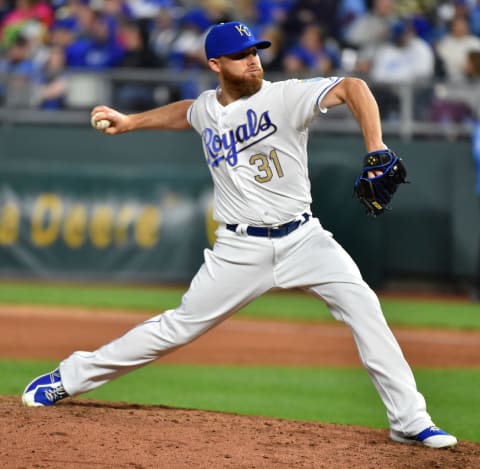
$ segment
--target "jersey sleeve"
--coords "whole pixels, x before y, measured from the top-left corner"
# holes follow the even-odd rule
[[[296,129],[304,129],[319,112],[326,113],[327,109],[321,106],[322,100],[326,93],[344,79],[341,77],[334,77],[324,78],[321,77],[317,78],[303,80],[295,79],[286,81],[283,95],[285,106],[289,113],[290,120]]]
[[[198,119],[196,117],[196,109],[199,108],[195,106],[197,101],[194,101],[190,106],[187,111],[187,119],[190,125],[195,129],[197,128],[195,124],[198,123]]]
[[[212,94],[211,89],[203,92],[196,98],[187,111],[187,119],[190,124],[197,132],[201,132],[202,126],[202,122],[204,125],[205,118],[208,111],[209,106],[209,102],[211,102],[211,96]]]

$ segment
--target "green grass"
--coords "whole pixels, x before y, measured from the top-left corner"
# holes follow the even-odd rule
[[[94,399],[154,404],[293,419],[363,425],[376,428],[387,428],[384,408],[365,371],[361,369],[198,366],[153,365],[137,371],[112,382],[85,396]],[[155,313],[177,306],[186,287],[164,288],[150,287],[62,285],[3,282],[0,286],[0,303],[78,306],[94,309],[130,310]],[[427,399],[429,409],[437,424],[444,427],[462,439],[480,442],[480,429],[478,423],[480,404],[480,369],[453,369],[431,370],[415,370],[418,386]],[[461,301],[394,299],[380,296],[385,315],[391,324],[404,326],[480,329],[480,305]],[[311,296],[297,292],[272,292],[258,299],[241,311],[240,316],[260,318],[311,321],[333,320],[324,304]],[[55,362],[10,361],[0,359],[0,374],[10,379],[0,381],[0,394],[20,394],[26,384],[31,378],[56,366]]]
[[[365,371],[361,369],[339,368],[300,368],[221,366],[151,365],[120,378],[82,397],[103,400],[128,402],[210,410],[248,415],[268,416],[289,419],[360,425],[376,428],[388,428],[383,406]],[[415,371],[418,385],[429,404],[429,410],[437,424],[447,429],[461,439],[480,442],[480,429],[478,422],[480,403],[480,393],[473,391],[480,388],[480,370],[428,370],[420,369]],[[26,383],[34,376],[53,368],[57,363],[43,361],[36,362],[0,360],[0,374],[10,379],[0,381],[0,394],[20,395]]]
[[[435,327],[457,329],[480,329],[480,305],[463,301],[452,301],[444,302],[440,300],[389,299],[380,297],[383,310],[388,321],[392,324],[407,326],[422,327]]]
[[[186,287],[163,287],[93,286],[82,286],[2,282],[0,286],[0,304],[43,304],[88,307],[94,309],[113,309],[146,311],[154,313],[175,307],[179,304]],[[463,329],[480,329],[480,305],[464,301],[418,300],[405,298],[397,299],[380,297],[386,318],[393,325],[399,325],[421,327],[437,327]],[[241,311],[239,315],[263,319],[275,319],[313,321],[333,320],[324,304],[312,296],[296,292],[271,292],[257,299]]]
[[[57,285],[37,283],[32,284],[26,283],[10,283],[0,283],[0,303],[9,304],[20,304],[82,306],[94,308],[104,308],[146,311],[157,311],[177,306],[185,289],[179,288],[144,288],[117,286],[89,286]]]

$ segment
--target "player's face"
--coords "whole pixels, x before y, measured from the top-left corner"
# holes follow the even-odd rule
[[[224,86],[231,86],[241,91],[241,94],[248,96],[257,92],[261,87],[264,75],[263,69],[257,51],[256,47],[251,47],[238,53],[218,58],[218,65],[224,82]]]

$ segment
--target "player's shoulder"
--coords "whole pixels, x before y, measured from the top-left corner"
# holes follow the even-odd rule
[[[206,109],[211,109],[214,104],[216,100],[216,90],[209,89],[204,91],[198,95],[191,105],[189,109],[188,115],[190,120],[193,113],[202,112]]]
[[[281,93],[285,89],[295,85],[299,80],[295,78],[289,78],[291,79],[280,80],[271,82],[264,79],[262,87],[259,94],[270,94]]]
[[[317,84],[319,85],[323,85],[331,83],[336,82],[341,78],[337,77],[332,77],[334,76],[329,77],[317,76],[318,77],[300,78],[293,78],[285,81],[286,86],[296,86],[313,85]]]
[[[288,79],[287,79],[269,83],[269,86],[265,88],[271,91],[275,91],[286,90],[296,88],[306,88],[317,87],[322,88],[331,84],[337,82],[342,79],[338,77],[322,77],[300,78],[293,77]]]
[[[201,92],[195,100],[195,102],[200,102],[207,103],[216,99],[217,94],[217,90],[215,89],[209,89],[202,92]]]

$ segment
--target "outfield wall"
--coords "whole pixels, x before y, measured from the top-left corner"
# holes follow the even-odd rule
[[[86,127],[22,126],[0,128],[0,276],[140,281],[187,282],[202,262],[202,251],[212,239],[213,225],[210,218],[212,188],[198,137],[193,131],[177,132],[160,132],[148,131],[110,137],[97,133]],[[363,146],[360,138],[310,135],[310,170],[314,200],[313,211],[359,263],[367,280],[375,286],[399,276],[457,279],[471,276],[476,262],[479,221],[478,205],[474,191],[475,180],[469,142],[425,141],[406,142],[388,139],[388,144],[405,160],[411,184],[401,187],[394,200],[392,213],[376,219],[365,216],[357,201],[352,198],[352,186],[359,170]]]

